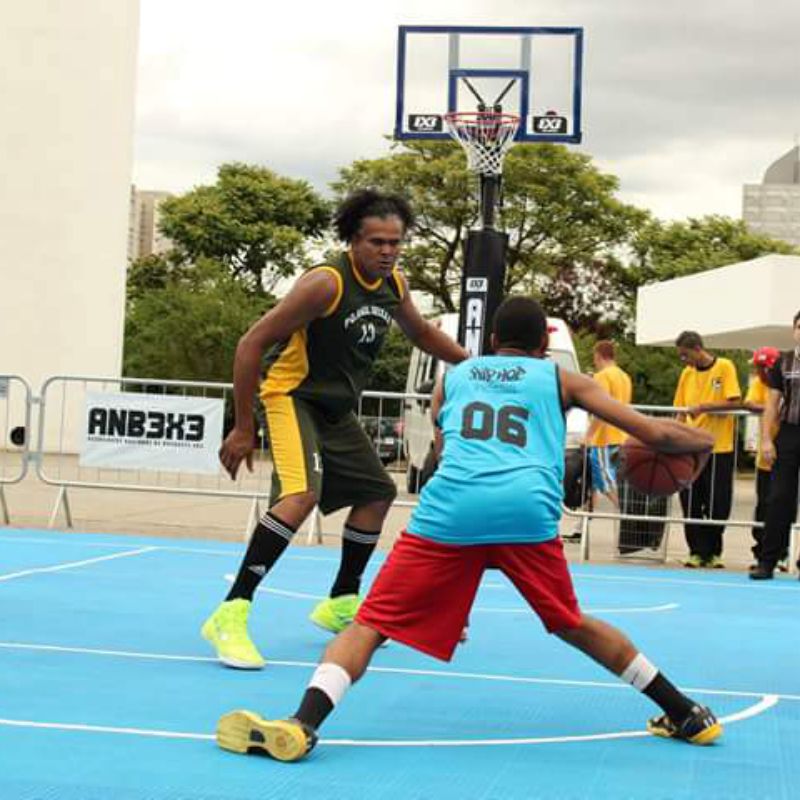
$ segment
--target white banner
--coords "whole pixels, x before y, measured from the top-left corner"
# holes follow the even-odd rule
[[[81,467],[103,467],[217,474],[219,470],[218,451],[221,445],[224,407],[223,399],[144,394],[87,392],[81,452],[79,462]]]

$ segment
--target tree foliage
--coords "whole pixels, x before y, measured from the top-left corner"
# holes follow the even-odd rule
[[[631,243],[633,255],[633,270],[637,284],[666,280],[759,257],[770,253],[785,254],[797,253],[797,249],[783,241],[749,231],[744,221],[716,215],[673,222],[664,222],[652,219],[638,229]]]
[[[264,296],[254,294],[223,265],[210,259],[201,259],[190,267],[177,267],[164,259],[150,258],[132,265],[129,280],[123,365],[124,375],[146,378],[229,382],[237,340],[253,322],[268,309],[269,302]]]
[[[160,207],[160,230],[175,244],[176,260],[193,263],[202,258],[213,259],[226,266],[233,275],[254,291],[271,291],[278,279],[289,276],[307,263],[308,240],[321,235],[326,228],[329,216],[329,206],[307,182],[283,177],[263,167],[230,162],[219,167],[216,184],[199,186],[183,195],[165,200]]]
[[[646,220],[646,214],[616,199],[617,178],[600,172],[586,155],[577,154],[560,145],[539,145],[519,144],[507,155],[503,177],[503,203],[500,215],[501,226],[510,234],[505,292],[528,292],[565,301],[562,287],[571,270],[596,270],[618,246],[627,241],[633,231]],[[358,161],[343,170],[333,188],[340,196],[360,187],[370,186],[406,195],[411,200],[419,220],[402,258],[411,287],[431,295],[439,311],[455,311],[463,264],[463,244],[470,229],[478,225],[475,178],[467,171],[464,155],[453,143],[408,141],[396,146],[395,152],[384,158]],[[597,313],[597,299],[588,295],[579,311],[589,317]],[[606,310],[610,315],[615,311],[613,302]]]

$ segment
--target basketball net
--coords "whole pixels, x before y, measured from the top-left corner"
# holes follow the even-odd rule
[[[453,112],[443,115],[451,137],[459,142],[466,153],[469,169],[477,174],[487,176],[496,176],[501,174],[505,155],[511,146],[520,123],[520,116],[492,111],[478,111],[474,112]]]

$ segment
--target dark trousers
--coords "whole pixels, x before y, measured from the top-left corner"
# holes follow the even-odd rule
[[[772,475],[771,471],[756,468],[756,504],[754,514],[754,521],[764,523],[766,518],[766,511],[768,504],[769,492],[771,487]],[[754,540],[754,544],[752,548],[752,553],[757,560],[761,560],[761,548],[764,537],[764,527],[752,527],[752,535]]]
[[[706,466],[690,488],[679,493],[684,516],[703,519],[727,520],[730,514],[732,502],[734,453],[713,454]],[[722,541],[725,525],[703,525],[692,523],[684,523],[686,540],[691,554],[706,560],[722,554]]]
[[[782,423],[775,441],[777,456],[772,470],[773,474],[766,513],[760,560],[772,567],[787,553],[791,526],[796,516],[798,499],[798,474],[800,470],[800,426]]]

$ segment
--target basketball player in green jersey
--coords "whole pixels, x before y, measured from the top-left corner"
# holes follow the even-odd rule
[[[255,436],[252,400],[258,391],[264,407],[274,468],[269,509],[257,524],[230,593],[202,626],[202,634],[212,645],[223,664],[240,669],[260,669],[265,662],[248,635],[247,621],[255,589],[275,564],[315,505],[325,514],[346,507],[352,508],[344,524],[340,567],[328,597],[314,608],[310,619],[328,631],[339,632],[351,622],[358,608],[361,578],[397,490],[353,412],[393,319],[416,346],[449,363],[458,363],[469,355],[463,348],[422,317],[411,300],[406,280],[396,265],[404,236],[413,224],[412,210],[403,198],[363,189],[344,200],[335,216],[336,233],[349,247],[330,263],[312,269],[300,277],[290,292],[239,339],[234,362],[235,425],[221,446],[220,461],[233,480],[243,460],[251,470]]]

